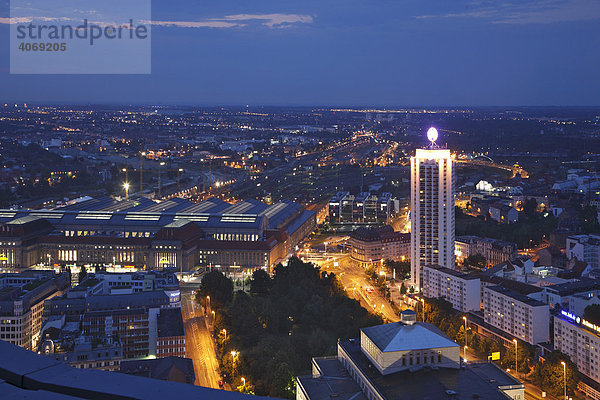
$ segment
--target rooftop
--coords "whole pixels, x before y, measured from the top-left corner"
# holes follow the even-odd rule
[[[497,388],[511,386],[522,387],[521,383],[507,374],[491,363],[471,363],[460,369],[450,368],[441,368],[437,369],[425,368],[415,372],[407,370],[387,375],[381,375],[362,352],[358,340],[339,341],[339,346],[345,351],[360,369],[377,388],[384,399],[443,399],[448,397],[448,391],[452,391],[456,399],[470,399],[477,398],[489,400],[505,400],[508,398]]]
[[[562,296],[567,296],[582,292],[585,292],[593,290],[600,290],[600,280],[593,279],[587,278],[579,278],[579,280],[572,282],[559,284],[550,286],[545,290],[554,292]]]
[[[479,277],[477,276],[472,275],[460,272],[449,268],[436,265],[429,265],[425,267],[429,268],[434,269],[439,271],[462,279],[469,280],[479,279]]]
[[[172,382],[168,382],[128,375],[91,369],[82,369],[74,368],[47,357],[39,355],[4,341],[0,341],[0,391],[3,399],[58,399],[62,400],[71,399],[109,399],[113,400],[186,398],[214,400],[237,399],[267,399],[264,397],[253,397],[243,394]]]
[[[180,308],[171,308],[167,309],[162,309],[157,319],[158,329],[158,338],[163,337],[184,336],[185,334],[183,320]]]
[[[395,322],[361,329],[361,332],[365,334],[382,352],[389,352],[450,347],[459,347],[459,345],[453,341],[440,330],[431,324],[418,322],[412,325],[408,325],[401,322]]]
[[[533,307],[543,306],[547,306],[547,304],[529,297],[528,296],[507,288],[503,286],[490,286],[485,288],[485,290],[491,290],[501,294],[505,295],[514,299],[515,300]]]

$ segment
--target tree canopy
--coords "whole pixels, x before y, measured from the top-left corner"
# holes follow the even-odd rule
[[[360,328],[379,324],[383,321],[362,307],[358,301],[348,298],[335,274],[321,272],[319,268],[293,257],[285,266],[280,264],[274,270],[273,279],[263,272],[255,271],[251,284],[251,294],[238,290],[230,303],[219,303],[215,325],[218,351],[224,379],[236,388],[243,376],[257,394],[283,398],[295,398],[294,376],[311,373],[311,357],[336,354],[337,338],[359,337]],[[209,284],[217,280],[206,281],[206,292],[215,294],[216,288],[209,288]],[[228,333],[222,334],[223,329]]]
[[[221,307],[231,302],[233,298],[233,284],[231,280],[223,275],[220,271],[212,271],[205,274],[202,279],[200,286],[200,288],[197,293],[197,300],[207,298],[205,297],[210,296],[211,305],[215,307]]]

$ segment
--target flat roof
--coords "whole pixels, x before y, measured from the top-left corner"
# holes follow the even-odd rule
[[[498,387],[512,386],[517,387],[522,387],[521,383],[511,376],[502,371],[492,363],[471,363],[462,368],[425,368],[413,372],[406,370],[383,376],[372,364],[362,352],[358,340],[351,341],[345,340],[339,342],[339,346],[346,352],[362,372],[378,390],[385,399],[443,399],[448,398],[447,391],[450,390],[456,393],[454,399],[470,399],[477,398],[489,400],[507,400],[506,395],[499,391]]]
[[[313,358],[312,362],[318,367],[322,374],[322,376],[316,378],[311,375],[297,377],[302,387],[311,399],[329,399],[334,398],[338,400],[368,400],[357,384],[336,357],[322,357],[318,358]]]
[[[577,281],[553,285],[546,287],[546,290],[558,293],[561,296],[566,296],[578,293],[592,290],[596,290],[600,289],[600,280],[593,279],[582,277]]]
[[[185,336],[184,324],[180,308],[169,308],[161,310],[157,318],[158,332],[158,337],[164,337]]]
[[[519,302],[527,304],[534,307],[543,306],[547,306],[547,304],[529,297],[528,296],[507,288],[503,286],[489,286],[483,290],[491,290],[501,294],[505,295],[514,299]]]
[[[429,265],[424,267],[434,269],[439,271],[459,278],[467,280],[472,280],[479,279],[479,277],[477,276],[471,275],[445,267],[440,266],[436,265]]]

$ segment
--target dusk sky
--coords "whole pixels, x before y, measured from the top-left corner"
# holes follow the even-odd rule
[[[0,0],[0,21],[0,102],[112,103],[227,105],[368,105],[394,106],[433,105],[600,105],[600,0],[481,0],[477,1],[369,0],[253,0],[155,0],[152,4],[152,75],[9,75],[9,1]]]

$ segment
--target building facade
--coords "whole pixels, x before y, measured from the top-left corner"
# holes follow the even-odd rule
[[[600,327],[589,322],[574,314],[562,310],[558,315],[554,316],[554,348],[568,355],[573,363],[575,363],[580,373],[593,380],[596,384],[600,385]]]
[[[314,230],[316,223],[315,213],[296,203],[283,201],[270,205],[253,200],[245,200],[232,205],[217,199],[209,199],[197,204],[178,198],[158,203],[143,198],[134,200],[116,201],[112,199],[92,199],[53,210],[0,210],[0,269],[21,270],[35,265],[56,266],[114,266],[151,269],[174,268],[182,272],[202,268],[217,266],[225,270],[234,267],[251,270],[263,268],[268,270],[286,257],[305,236]]]
[[[517,244],[491,238],[484,238],[476,236],[460,236],[455,238],[455,248],[456,262],[462,263],[467,257],[478,254],[484,257],[488,266],[493,266],[503,262],[511,260],[517,256]]]
[[[362,192],[354,196],[348,192],[338,192],[329,201],[329,221],[333,224],[350,224],[355,223],[359,224],[378,223],[388,223],[390,218],[394,212],[394,203],[391,193],[385,192],[378,195],[370,192]]]
[[[411,158],[411,271],[413,283],[419,289],[423,286],[422,273],[422,268],[427,265],[440,265],[451,269],[455,269],[455,259],[454,250],[455,235],[454,184],[453,160],[448,149],[430,148],[432,149],[417,149],[415,156]]]
[[[351,248],[350,254],[352,261],[357,263],[362,266],[367,267],[379,263],[383,260],[403,261],[408,259],[410,255],[410,235],[399,232],[395,232],[391,226],[386,226],[382,228],[361,228],[357,229],[350,234],[350,238],[348,242]]]
[[[501,286],[490,286],[484,288],[483,292],[484,300],[484,321],[489,324],[521,340],[533,345],[549,341],[549,326],[548,322],[550,317],[548,305],[540,301],[518,292]]]
[[[44,302],[62,293],[69,288],[70,280],[68,272],[49,277],[43,277],[21,286],[6,286],[0,290],[0,339],[31,350],[37,349],[40,339],[40,332],[43,321]]]
[[[425,266],[423,269],[423,296],[433,298],[443,298],[451,303],[454,308],[462,312],[480,311],[480,278],[443,267],[435,266]]]
[[[575,258],[580,261],[586,262],[593,269],[600,269],[600,235],[594,234],[588,235],[578,235],[568,236],[566,240],[566,255],[569,260]]]

